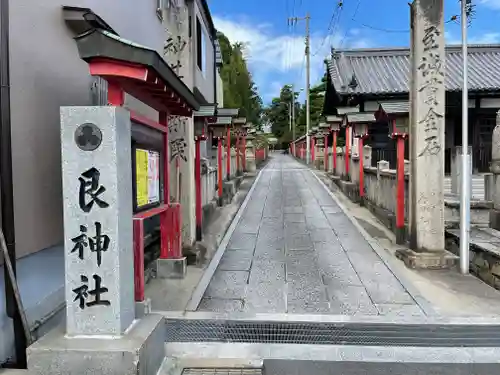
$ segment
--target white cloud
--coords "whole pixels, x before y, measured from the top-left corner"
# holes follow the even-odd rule
[[[298,23],[295,33],[281,34],[276,34],[270,24],[256,24],[245,18],[231,18],[214,16],[214,21],[216,28],[227,36],[231,42],[242,42],[245,46],[245,55],[248,59],[253,76],[265,100],[277,95],[283,84],[294,83],[299,88],[304,86],[305,78],[304,68],[305,64],[304,52],[305,48],[303,30]],[[317,33],[311,34],[311,84],[317,82],[323,74],[325,68],[323,62],[325,58],[329,56],[331,46],[337,46],[343,42],[344,47],[364,48],[370,46],[370,41],[359,37],[359,30],[353,29],[344,39],[344,33],[338,33],[325,37]]]
[[[479,4],[495,9],[499,9],[500,11],[500,0],[480,0],[479,3]]]
[[[488,33],[483,33],[479,36],[468,37],[468,44],[493,44],[500,43],[500,32],[486,32]],[[459,37],[455,37],[455,35],[449,32],[445,32],[446,43],[452,45],[457,45],[462,43],[461,38]]]

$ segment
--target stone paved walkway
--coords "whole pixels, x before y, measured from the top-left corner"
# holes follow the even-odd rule
[[[220,312],[238,311],[260,313],[309,313],[351,315],[423,315],[422,311],[337,204],[308,168],[288,156],[275,154],[262,173],[239,222],[231,237],[222,259],[205,293],[198,310]]]

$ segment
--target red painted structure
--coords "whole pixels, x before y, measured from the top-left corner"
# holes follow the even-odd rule
[[[223,194],[223,175],[222,177],[223,169],[223,152],[222,137],[218,137],[218,202],[219,206],[222,206]]]
[[[396,186],[396,240],[397,244],[405,244],[405,180],[404,165],[405,145],[405,141],[408,137],[407,133],[399,131],[396,127],[396,120],[393,120],[393,132],[391,135],[393,139],[396,139],[397,154],[396,177],[397,181]]]
[[[324,169],[327,173],[328,169],[328,136],[329,135],[325,134],[324,139]]]
[[[349,135],[349,131],[350,127],[348,123],[347,124],[345,128],[345,167],[346,179],[349,179],[350,155],[350,143],[351,141]]]
[[[359,195],[361,199],[361,203],[362,202],[365,194],[364,185],[364,149],[363,151],[364,144],[364,140],[367,136],[368,135],[363,135],[358,138],[359,140],[358,146],[359,150]]]
[[[336,174],[337,164],[337,144],[338,130],[332,130],[333,136],[332,152],[333,166],[333,172],[334,176]]]
[[[108,105],[117,106],[123,106],[126,92],[159,112],[159,121],[157,122],[141,115],[131,112],[131,120],[144,126],[152,128],[162,133],[164,149],[163,156],[164,174],[163,205],[135,214],[133,218],[133,228],[135,301],[144,301],[144,220],[159,215],[160,219],[160,257],[166,259],[173,259],[182,257],[181,238],[181,207],[179,203],[170,203],[170,169],[167,115],[182,116],[192,116],[192,109],[184,99],[172,90],[169,86],[152,67],[113,59],[93,58],[88,62],[91,75],[103,77],[108,83]]]
[[[226,130],[227,133],[226,138],[226,145],[227,149],[226,151],[227,155],[226,166],[226,177],[228,181],[230,180],[231,172],[231,128],[229,125]]]

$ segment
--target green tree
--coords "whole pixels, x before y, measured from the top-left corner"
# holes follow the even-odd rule
[[[320,83],[310,88],[310,126],[313,127],[324,121],[322,113],[324,101],[324,96],[326,89],[327,79],[325,74],[322,79]],[[298,119],[299,127],[299,131],[298,135],[303,135],[306,131],[306,108],[305,103],[301,107],[300,113]]]
[[[297,101],[298,96],[298,92],[292,92],[291,85],[284,85],[281,90],[279,97],[273,98],[270,105],[264,109],[264,116],[266,120],[271,126],[272,133],[278,140],[278,144],[284,146],[292,140],[293,131],[290,131],[290,124],[291,104],[294,103],[295,107],[295,113],[299,115],[300,105]]]
[[[227,108],[240,108],[239,115],[247,118],[247,121],[252,122],[256,127],[260,129],[262,125],[261,116],[262,118],[263,104],[257,88],[248,69],[247,63],[243,53],[244,47],[242,43],[237,43],[231,44],[227,38],[223,33],[218,32],[217,34],[221,50],[223,65],[221,68],[220,73],[223,84],[224,101],[223,106]]]

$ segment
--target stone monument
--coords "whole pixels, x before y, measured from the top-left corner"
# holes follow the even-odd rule
[[[146,352],[141,348],[155,340],[155,345],[163,346],[162,318],[153,314],[136,321],[134,294],[134,270],[132,217],[133,210],[130,114],[124,108],[110,107],[65,107],[61,109],[61,135],[64,227],[66,310],[66,332],[53,331],[28,348],[28,365],[30,373],[39,374],[119,374],[156,373],[164,355],[163,350],[151,348]]]
[[[500,230],[500,111],[498,111],[496,118],[496,125],[493,131],[492,140],[492,160],[490,169],[493,176],[493,190],[492,194],[493,204],[493,208],[490,212],[490,227],[497,230]]]
[[[445,53],[443,0],[414,0],[411,6],[411,50],[410,125],[410,165],[411,169],[410,190],[410,246],[413,251],[400,251],[399,256],[404,258],[407,265],[414,267],[422,267],[441,268],[449,265],[446,259],[444,236],[444,181],[445,109]]]

